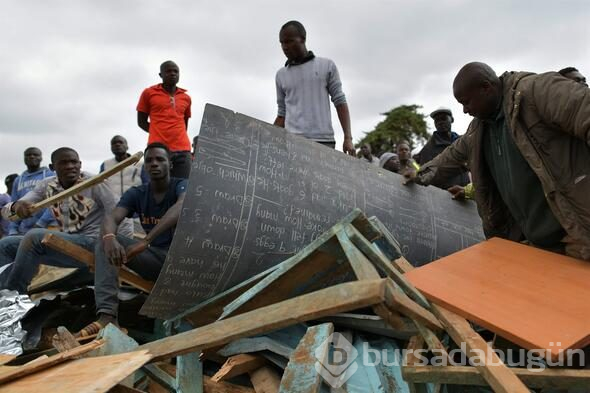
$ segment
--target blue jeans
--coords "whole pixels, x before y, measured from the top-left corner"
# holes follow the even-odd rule
[[[71,234],[36,228],[32,229],[23,236],[11,236],[0,239],[0,267],[14,262],[2,275],[0,279],[0,289],[6,289],[15,290],[22,294],[26,294],[28,286],[37,272],[40,263],[58,267],[88,269],[87,265],[48,247],[40,242],[46,234],[51,233],[88,250],[93,250],[96,239],[91,237],[77,234]]]
[[[104,252],[102,241],[97,241],[95,249],[95,298],[97,314],[107,314],[116,317],[118,316],[119,268],[111,264],[108,260]],[[156,281],[166,258],[167,250],[155,247],[149,247],[131,260],[125,265],[143,278],[150,281]],[[125,248],[133,244],[137,243],[137,241],[121,235],[117,235],[117,241]]]

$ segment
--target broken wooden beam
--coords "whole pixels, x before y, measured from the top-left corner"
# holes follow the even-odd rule
[[[217,382],[227,380],[240,375],[246,374],[259,368],[265,364],[267,360],[258,356],[247,354],[241,354],[229,357],[225,363],[221,367],[212,377],[212,381]]]
[[[303,337],[291,356],[282,378],[279,391],[281,393],[318,393],[322,380],[320,373],[316,369],[315,365],[317,361],[322,365],[327,363],[327,359],[329,348],[329,338],[333,331],[333,326],[330,322],[308,328],[307,332]]]
[[[285,327],[296,323],[315,319],[342,312],[350,311],[383,303],[387,285],[393,285],[387,278],[377,280],[366,280],[346,283],[337,285],[255,310],[213,323],[209,325],[143,345],[139,349],[146,349],[153,356],[153,360],[161,360],[182,354],[222,345],[240,338],[260,334]]]

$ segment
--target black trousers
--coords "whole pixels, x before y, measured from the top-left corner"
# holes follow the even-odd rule
[[[174,177],[187,179],[189,178],[192,161],[191,153],[188,151],[177,151],[171,153],[171,162],[172,166],[171,171],[171,177]]]
[[[335,141],[333,142],[316,142],[319,143],[325,146],[330,148],[335,149],[335,145],[336,143]]]

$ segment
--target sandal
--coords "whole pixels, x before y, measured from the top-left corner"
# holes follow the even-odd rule
[[[74,336],[78,341],[83,340],[89,339],[96,338],[100,331],[105,327],[98,321],[94,321],[79,331]],[[114,325],[125,334],[129,333],[126,329],[119,326]],[[113,322],[108,322],[111,323]]]
[[[94,321],[83,328],[78,332],[74,334],[75,339],[80,339],[89,338],[92,336],[96,337],[99,332],[105,327],[98,321]]]

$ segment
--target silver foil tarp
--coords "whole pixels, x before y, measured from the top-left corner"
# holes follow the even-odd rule
[[[22,345],[26,335],[26,331],[22,327],[20,322],[28,312],[30,310],[35,307],[35,303],[26,295],[21,295],[16,291],[5,290],[0,290],[0,354],[13,355],[19,355],[23,352]]]

